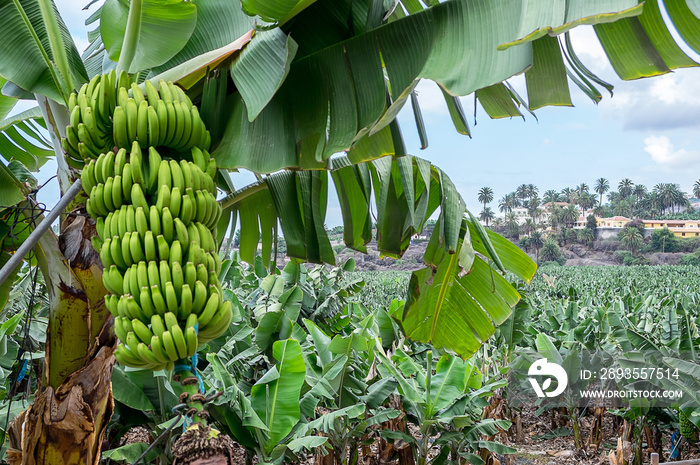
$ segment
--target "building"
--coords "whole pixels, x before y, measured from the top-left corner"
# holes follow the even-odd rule
[[[677,237],[685,238],[696,237],[700,237],[700,221],[696,220],[639,220],[643,223],[645,230],[645,237],[650,237],[654,230],[659,229],[667,228]],[[628,223],[632,221],[631,219],[623,216],[616,216],[608,218],[602,218],[596,217],[597,231],[597,238],[602,239],[616,237],[618,232]],[[581,229],[587,226],[587,219],[580,216],[573,228]]]

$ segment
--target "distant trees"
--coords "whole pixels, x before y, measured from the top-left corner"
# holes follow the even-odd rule
[[[544,262],[551,261],[558,261],[561,259],[562,255],[561,251],[559,247],[553,239],[549,238],[544,241],[539,256]]]
[[[519,201],[515,193],[509,193],[500,199],[498,209],[503,213],[511,213],[514,209],[520,205]]]
[[[618,238],[619,238],[623,246],[633,254],[636,254],[641,248],[643,244],[643,237],[641,233],[635,228],[625,228],[618,234]]]
[[[478,201],[483,204],[483,208],[486,209],[487,204],[493,201],[494,197],[493,190],[489,187],[482,187],[478,192]]]
[[[481,212],[479,215],[480,220],[485,222],[487,227],[489,226],[489,222],[493,220],[495,217],[495,215],[493,211],[490,207],[485,207]]]
[[[483,204],[483,209],[479,216],[481,220],[485,222],[487,227],[489,223],[494,217],[494,213],[491,209],[487,207],[487,204],[493,201],[494,195],[493,190],[489,187],[482,187],[478,193],[478,201]]]
[[[535,261],[539,266],[539,250],[543,245],[545,241],[542,231],[533,231],[530,235],[530,244],[535,250]]]
[[[601,177],[596,180],[594,187],[594,191],[599,194],[599,205],[602,205],[602,198],[604,194],[608,192],[610,188],[610,182],[606,179]]]
[[[524,207],[529,217],[537,224],[546,212],[541,207],[546,204],[549,215],[549,224],[555,229],[561,226],[572,227],[579,216],[579,206],[582,214],[585,218],[588,212],[593,211],[598,217],[621,216],[631,218],[658,219],[670,214],[674,218],[685,210],[687,214],[690,207],[688,194],[682,191],[678,183],[659,183],[650,189],[642,184],[636,184],[629,178],[621,179],[617,185],[617,190],[611,190],[611,182],[607,179],[602,177],[595,180],[592,188],[586,183],[581,183],[573,187],[566,187],[559,191],[552,189],[545,190],[541,199],[538,194],[539,189],[532,184],[521,184],[515,190],[503,196],[498,203],[498,210],[505,215],[513,212],[516,207]],[[492,188],[484,187],[479,190],[478,199],[484,206],[493,199],[494,194]],[[694,183],[692,194],[700,199],[700,179]],[[570,205],[563,208],[554,204],[564,201]],[[487,214],[490,223],[494,219]]]
[[[520,232],[520,226],[517,218],[515,214],[511,212],[506,214],[505,219],[505,225],[508,236],[513,238],[518,239]]]
[[[661,229],[657,229],[652,232],[650,246],[653,251],[660,252],[677,252],[681,249],[678,240],[668,228],[663,228]]]
[[[586,227],[577,231],[577,241],[582,244],[589,245],[593,243],[594,239],[594,233],[590,228]]]
[[[633,190],[634,184],[629,178],[624,178],[619,182],[618,187],[618,191],[620,195],[624,198],[625,198],[631,195]]]
[[[544,195],[543,199],[544,203],[549,203],[560,202],[561,200],[561,195],[558,191],[551,189],[545,192]]]

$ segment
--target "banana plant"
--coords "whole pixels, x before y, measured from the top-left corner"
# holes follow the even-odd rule
[[[579,341],[557,341],[557,345],[547,334],[541,333],[536,337],[536,351],[529,348],[522,348],[517,359],[511,365],[514,370],[509,390],[513,392],[531,392],[532,388],[519,376],[520,372],[529,374],[529,369],[539,360],[545,359],[547,362],[556,364],[563,368],[567,378],[566,390],[556,397],[541,397],[537,400],[538,414],[553,409],[565,407],[573,429],[575,447],[581,451],[585,446],[582,440],[578,411],[579,401],[579,393],[584,390],[593,379],[580,376],[584,367],[597,366],[605,366],[599,359],[609,361],[611,357],[600,351],[589,352]],[[546,391],[551,379],[545,380],[542,390]]]
[[[206,359],[211,363],[213,376],[209,380],[213,386],[223,388],[226,393],[215,402],[216,407],[212,409],[214,415],[219,417],[240,444],[255,451],[257,455],[259,463],[283,463],[287,453],[299,452],[307,448],[320,447],[325,441],[309,438],[292,441],[288,436],[301,417],[300,403],[301,389],[304,382],[306,369],[300,343],[293,339],[275,341],[272,352],[277,363],[250,387],[250,393],[246,394],[239,388],[216,354],[209,354]]]
[[[283,228],[291,256],[304,260],[333,263],[334,255],[323,229],[327,199],[328,171],[342,171],[337,162],[349,167],[333,179],[342,199],[348,246],[361,249],[366,245],[372,189],[377,200],[380,251],[398,257],[433,211],[440,207],[445,218],[436,234],[439,253],[425,260],[431,266],[414,277],[413,298],[407,300],[405,330],[415,339],[469,355],[494,331],[485,314],[463,313],[453,299],[441,300],[439,312],[426,299],[433,269],[438,270],[441,284],[466,284],[484,308],[489,306],[490,262],[503,272],[508,268],[527,282],[535,270],[522,254],[481,233],[473,248],[492,262],[473,261],[475,269],[464,277],[461,273],[472,269],[461,223],[466,206],[447,176],[435,167],[408,157],[395,117],[422,77],[440,83],[458,131],[470,133],[457,96],[474,92],[478,102],[493,119],[520,114],[518,104],[533,109],[548,105],[571,105],[567,76],[595,102],[602,98],[596,86],[610,87],[592,74],[577,57],[565,32],[579,24],[595,24],[596,33],[616,72],[625,80],[661,74],[679,67],[695,65],[673,41],[655,3],[620,0],[582,5],[568,0],[530,4],[525,8],[506,2],[451,0],[441,3],[401,2],[401,9],[380,0],[371,6],[349,2],[333,5],[327,2],[246,1],[242,8],[222,0],[194,3],[174,0],[108,0],[87,22],[95,25],[88,50],[81,58],[52,0],[3,0],[0,4],[1,75],[6,81],[3,94],[37,100],[58,163],[60,188],[65,193],[78,174],[60,144],[70,117],[66,109],[70,95],[90,78],[115,68],[138,77],[175,82],[193,97],[201,96],[202,113],[215,126],[212,151],[221,169],[248,169],[262,175],[293,168],[235,192],[222,173],[222,185],[231,195],[221,204],[227,208],[219,231],[225,231],[235,216],[240,219],[243,259],[255,260],[248,252],[261,238],[264,257],[270,253],[276,223]],[[110,316],[102,304],[101,262],[91,248],[94,224],[68,215],[62,228],[64,248],[53,238],[43,239],[38,257],[52,298],[45,379],[32,412],[19,420],[48,418],[46,406],[56,404],[55,392],[81,390],[83,399],[93,399],[84,432],[60,425],[32,424],[16,430],[27,438],[16,445],[13,461],[23,454],[51,463],[64,463],[75,450],[86,464],[97,459],[109,409],[111,363]],[[696,18],[683,1],[666,8],[681,36],[692,44]],[[498,324],[506,318],[519,296],[497,278]],[[442,331],[441,315],[484,322],[452,338]],[[528,103],[505,80],[524,71],[528,82]],[[57,445],[38,450],[51,432],[61,435]],[[426,39],[414,45],[409,59],[405,46],[418,34]],[[86,198],[80,196],[71,210],[81,213]],[[330,157],[345,150],[349,157],[340,163]],[[464,345],[460,339],[471,335],[474,328],[480,336]],[[327,33],[309,34],[321,25]],[[76,373],[91,380],[78,383]]]
[[[395,382],[408,417],[420,430],[421,436],[417,439],[402,434],[390,433],[387,438],[402,438],[411,444],[419,465],[442,462],[451,454],[451,460],[456,461],[462,456],[475,465],[482,465],[483,461],[475,452],[484,449],[501,453],[512,453],[516,450],[497,443],[482,440],[480,434],[490,432],[494,435],[499,431],[510,427],[510,421],[481,420],[481,412],[486,403],[482,398],[492,395],[494,391],[505,386],[506,380],[490,380],[485,383],[481,374],[473,362],[462,360],[458,357],[444,354],[434,363],[431,350],[426,351],[425,366],[421,366],[403,350],[398,348],[390,358],[377,344],[375,350],[379,363],[376,367],[383,378]],[[438,435],[435,444],[442,446],[440,454],[431,460],[428,454],[433,445],[431,437]]]

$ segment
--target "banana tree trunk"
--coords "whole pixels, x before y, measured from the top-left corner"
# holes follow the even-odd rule
[[[91,238],[96,234],[95,223],[86,215],[84,207],[85,197],[81,194],[68,209],[69,213],[62,221],[60,238],[51,231],[46,233],[35,248],[35,254],[49,291],[50,308],[47,332],[44,372],[32,405],[12,422],[9,433],[10,445],[7,458],[10,465],[97,464],[106,427],[113,410],[111,379],[116,342],[112,329],[112,319],[104,304],[104,297],[107,292],[102,283],[102,266],[98,255],[92,247]],[[65,108],[51,101],[39,98],[39,104],[43,111],[58,159],[61,190],[65,192],[75,176],[64,163],[59,138],[68,122]]]

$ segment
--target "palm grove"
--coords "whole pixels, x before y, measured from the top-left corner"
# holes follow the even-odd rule
[[[483,187],[478,191],[477,200],[484,206],[478,217],[487,226],[519,242],[522,247],[538,254],[544,246],[544,261],[553,261],[560,257],[559,246],[574,243],[579,243],[590,246],[595,239],[596,218],[624,217],[634,220],[700,220],[700,213],[691,204],[691,198],[700,199],[700,179],[693,184],[692,195],[684,192],[677,183],[658,183],[650,189],[642,184],[636,184],[628,178],[624,178],[615,186],[607,179],[602,177],[595,180],[592,187],[585,183],[559,190],[549,189],[540,194],[540,189],[532,184],[521,184],[516,190],[501,197],[498,201],[499,216],[487,205],[495,200],[492,187]],[[642,249],[644,240],[644,229],[633,224],[622,229],[618,237],[625,248],[634,254]],[[669,246],[663,246],[664,252],[696,251],[692,245],[683,248],[669,231],[654,232],[652,251],[662,251],[656,243],[662,235],[668,238]],[[571,229],[583,217],[586,221],[582,228]],[[526,214],[524,220],[515,215],[516,208]],[[549,229],[553,232],[545,238],[544,229]]]
[[[510,117],[548,105],[571,105],[570,82],[597,103],[608,86],[580,62],[566,32],[579,24],[592,24],[618,75],[627,80],[695,65],[673,40],[654,1],[621,0],[580,2],[560,0],[534,2],[449,0],[444,2],[292,0],[256,1],[108,0],[88,18],[91,44],[81,56],[52,0],[1,0],[0,5],[0,74],[3,86],[0,202],[3,208],[4,263],[42,219],[29,173],[55,157],[61,193],[67,194],[95,159],[115,151],[127,165],[148,161],[148,180],[133,178],[148,191],[141,208],[157,206],[143,237],[159,238],[157,255],[164,263],[172,243],[154,230],[166,207],[178,212],[173,188],[154,190],[156,159],[170,167],[206,164],[220,202],[215,208],[201,205],[219,220],[200,232],[215,252],[230,224],[240,224],[240,257],[275,282],[273,247],[280,231],[295,262],[335,263],[335,257],[324,224],[328,189],[335,188],[341,201],[346,246],[361,251],[372,238],[375,205],[377,246],[382,254],[400,258],[430,216],[439,214],[423,269],[413,274],[399,321],[402,336],[466,358],[475,353],[506,319],[521,296],[502,275],[508,271],[528,283],[536,267],[523,253],[472,217],[448,176],[431,162],[408,154],[395,115],[411,99],[422,144],[428,144],[414,90],[421,78],[439,83],[457,132],[471,133],[458,96],[472,95],[492,118]],[[115,339],[114,303],[126,273],[118,260],[108,270],[103,260],[128,252],[126,237],[138,238],[128,223],[112,237],[107,255],[102,214],[125,199],[115,195],[95,212],[107,182],[116,183],[110,157],[100,184],[74,198],[63,217],[59,235],[42,234],[28,263],[40,270],[49,297],[45,341],[26,382],[34,390],[29,408],[17,413],[9,429],[10,463],[97,463],[114,410],[111,377],[131,373],[113,365],[116,347],[138,346],[149,355],[147,342]],[[187,418],[195,422],[180,439],[192,433],[205,439],[179,442],[178,458],[185,463],[202,452],[202,444],[216,443],[224,461],[229,443],[217,428],[248,444],[262,462],[279,461],[333,439],[318,438],[300,415],[302,388],[306,398],[337,408],[333,401],[311,390],[321,379],[307,378],[300,345],[315,331],[300,315],[277,308],[259,326],[253,315],[255,339],[251,348],[267,361],[265,376],[256,370],[237,393],[217,402],[226,421],[213,419],[202,406],[207,401],[194,374],[210,363],[230,386],[236,386],[237,364],[228,373],[203,346],[200,358],[178,349],[181,360],[166,364],[167,380],[148,373],[159,364],[140,359],[141,375],[181,392]],[[212,153],[212,161],[181,151],[186,136],[155,138],[155,128],[175,121],[188,135],[199,114],[206,130],[195,145]],[[198,264],[194,282],[210,282],[209,295],[222,295],[215,274],[222,264],[194,252]],[[692,42],[695,18],[683,1],[667,7],[687,41]],[[141,112],[125,133],[113,134],[122,115],[114,99]],[[371,334],[371,315],[351,334],[337,334],[330,346],[364,347],[348,340],[353,334]],[[259,181],[247,186],[233,186],[229,170],[254,171]],[[525,72],[527,96],[520,96],[506,80]],[[155,299],[160,282],[155,270],[144,278],[153,291],[142,294]],[[7,117],[18,100],[36,101],[35,108]],[[143,97],[144,81],[173,87]],[[381,385],[408,396],[397,371],[394,380]],[[129,315],[140,314],[130,295],[122,294]],[[158,99],[167,102],[164,120],[158,116]],[[173,311],[183,304],[179,295],[166,304]],[[474,302],[469,318],[457,302]],[[517,195],[534,202],[535,193],[529,188]],[[302,274],[286,272],[294,289]],[[72,118],[77,95],[81,118]],[[171,316],[170,330],[185,322]],[[298,440],[279,443],[294,431]],[[90,119],[98,107],[104,120]],[[141,329],[161,333],[154,323]],[[9,279],[2,288],[5,296],[13,283]],[[331,353],[318,354],[319,364]],[[444,364],[458,359],[443,355]]]

